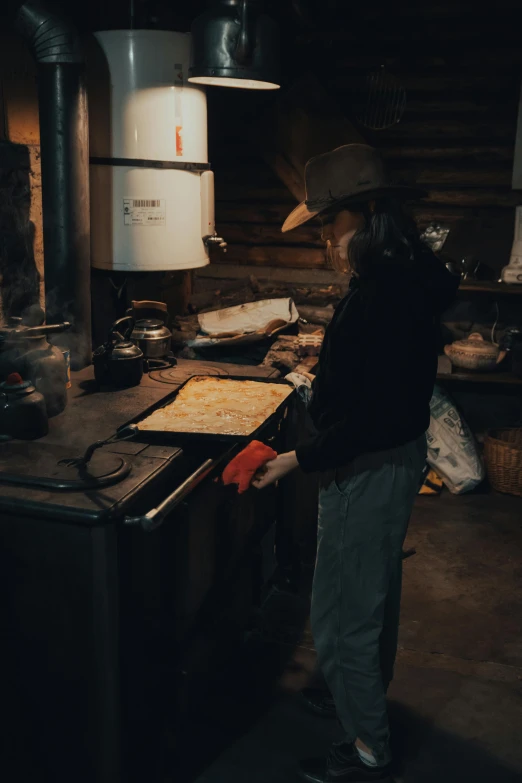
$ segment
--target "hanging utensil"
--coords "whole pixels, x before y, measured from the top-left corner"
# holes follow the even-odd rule
[[[404,87],[398,79],[387,71],[385,65],[375,70],[367,72],[361,84],[357,86],[354,105],[354,113],[357,120],[362,126],[372,130],[384,130],[400,122],[404,114],[406,106],[406,92]]]

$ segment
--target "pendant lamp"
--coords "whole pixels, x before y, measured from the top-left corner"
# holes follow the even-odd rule
[[[277,23],[263,11],[263,3],[259,0],[214,0],[206,11],[194,20],[192,27],[193,45],[192,66],[189,72],[189,81],[200,84],[258,90],[270,90],[279,89],[279,29]]]

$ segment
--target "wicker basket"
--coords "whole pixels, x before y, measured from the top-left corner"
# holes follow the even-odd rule
[[[485,456],[488,474],[491,485],[497,491],[522,497],[522,428],[494,429],[487,436],[484,443],[485,451]]]

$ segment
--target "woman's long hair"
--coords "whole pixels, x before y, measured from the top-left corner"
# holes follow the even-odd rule
[[[373,269],[388,261],[393,264],[402,263],[406,265],[413,262],[422,244],[415,221],[405,211],[401,202],[394,198],[384,197],[374,201],[337,207],[337,211],[344,208],[361,213],[364,218],[364,224],[353,236],[348,247],[348,256],[350,269],[361,277],[371,274]]]

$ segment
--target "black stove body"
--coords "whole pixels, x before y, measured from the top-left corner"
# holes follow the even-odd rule
[[[6,769],[16,763],[20,781],[34,777],[59,783],[73,779],[79,783],[112,783],[161,780],[162,750],[166,732],[171,732],[207,666],[208,633],[219,633],[219,615],[228,616],[229,634],[241,633],[242,615],[248,616],[273,568],[273,532],[276,513],[276,490],[240,496],[215,481],[219,466],[194,486],[155,529],[148,531],[138,524],[124,524],[130,518],[139,519],[189,478],[203,461],[220,457],[220,453],[183,452],[177,445],[158,445],[129,441],[105,446],[97,457],[98,474],[106,473],[123,462],[130,464],[130,472],[114,485],[84,490],[65,491],[0,483],[0,577],[3,581],[1,608],[5,632],[4,651],[7,656],[4,708],[10,729],[7,755],[0,762]],[[121,424],[173,390],[150,379],[136,389],[104,394],[90,394],[86,371],[75,382],[69,408],[41,444],[0,444],[0,471],[52,476],[60,459],[78,454],[94,439],[105,438]],[[230,604],[219,595],[238,595],[232,622]],[[265,437],[282,438],[279,424]],[[210,613],[214,632],[204,625]]]

